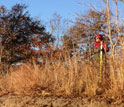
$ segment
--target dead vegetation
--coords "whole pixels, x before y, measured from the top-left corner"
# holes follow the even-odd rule
[[[60,60],[53,64],[47,63],[43,66],[36,65],[34,61],[33,64],[23,64],[15,67],[11,67],[9,72],[4,76],[1,77],[0,82],[0,90],[1,90],[0,94],[1,96],[7,94],[15,94],[25,96],[25,95],[36,96],[55,96],[72,97],[76,97],[89,98],[97,100],[104,100],[109,103],[122,103],[124,100],[123,101],[124,89],[124,64],[123,60],[115,59],[117,60],[109,60],[109,66],[108,70],[104,71],[103,72],[101,78],[100,76],[99,69],[98,69],[91,64],[92,63],[81,61],[77,61],[77,57],[73,57],[73,58],[68,59],[67,58],[66,63]]]

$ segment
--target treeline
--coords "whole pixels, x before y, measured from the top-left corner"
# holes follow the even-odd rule
[[[123,20],[121,24],[119,20],[118,5],[118,0],[112,0],[115,5],[116,9],[115,14],[110,10],[110,7],[109,0],[104,0],[103,3],[105,4],[105,8],[101,11],[91,8],[88,12],[84,13],[77,14],[76,21],[69,28],[67,25],[68,21],[63,20],[62,17],[57,14],[54,14],[54,16],[49,22],[51,30],[50,32],[47,32],[46,28],[42,23],[41,21],[31,17],[28,11],[26,11],[27,6],[23,4],[17,4],[15,5],[10,9],[9,10],[3,6],[0,7],[0,63],[2,69],[8,69],[8,67],[14,64],[21,63],[21,62],[25,63],[30,61],[33,59],[38,63],[45,63],[46,60],[51,58],[52,57],[59,59],[61,59],[56,57],[62,56],[61,57],[62,60],[63,54],[67,54],[67,52],[70,58],[74,55],[78,55],[77,54],[84,57],[84,58],[91,57],[93,53],[93,48],[94,35],[99,34],[103,34],[105,40],[108,44],[111,49],[110,52],[112,57],[113,57],[119,53],[120,55],[123,53],[122,49],[124,48],[123,37],[124,29],[123,22]],[[120,48],[117,47],[122,47]]]
[[[49,51],[50,46],[54,41],[54,37],[53,39],[52,35],[45,31],[45,27],[42,25],[41,21],[31,18],[30,14],[26,10],[27,7],[25,5],[17,4],[16,4],[9,10],[8,10],[3,6],[0,7],[0,61],[2,68],[7,68],[5,67],[9,66],[13,64],[16,64],[20,62],[25,62],[29,61],[32,57],[38,58],[42,56],[44,56],[45,52]],[[38,49],[40,51],[35,51]]]

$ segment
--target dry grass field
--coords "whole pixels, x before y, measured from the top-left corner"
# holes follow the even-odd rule
[[[119,106],[119,107],[124,106],[124,72],[124,63],[123,59],[120,60],[117,58],[114,60],[109,59],[108,61],[107,68],[102,71],[104,72],[100,73],[98,68],[94,66],[96,64],[82,61],[78,62],[76,57],[75,57],[71,59],[68,59],[64,62],[59,60],[52,64],[48,62],[44,64],[46,65],[41,66],[36,64],[35,62],[26,64],[22,64],[18,66],[12,67],[8,70],[11,70],[5,75],[0,77],[0,103],[1,107],[103,107],[110,106],[114,107]]]

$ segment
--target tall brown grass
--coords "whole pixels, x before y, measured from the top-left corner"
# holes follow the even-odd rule
[[[46,94],[53,95],[74,96],[97,96],[110,97],[114,98],[117,97],[121,97],[124,93],[124,64],[123,60],[119,60],[117,57],[116,60],[108,60],[108,68],[106,68],[106,71],[104,70],[101,77],[100,74],[99,69],[95,67],[93,63],[81,61],[79,62],[77,61],[77,57],[73,57],[75,58],[70,58],[65,61],[66,62],[60,61],[56,61],[52,64],[48,62],[43,66],[40,66],[35,63],[31,64],[23,64],[19,66],[11,68],[9,73],[2,77],[1,76],[0,83],[0,89],[6,91],[10,93],[21,94],[34,94],[38,93],[40,95]]]

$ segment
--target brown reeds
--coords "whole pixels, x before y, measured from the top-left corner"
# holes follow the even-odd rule
[[[97,96],[111,97],[115,97],[123,95],[124,83],[124,64],[123,60],[119,60],[117,57],[116,60],[114,60],[108,59],[106,71],[103,71],[101,79],[99,73],[99,69],[94,66],[93,67],[94,63],[93,64],[88,62],[80,61],[76,60],[79,58],[75,57],[72,57],[74,58],[69,58],[64,61],[64,62],[60,60],[53,63],[51,63],[47,62],[44,66],[40,66],[34,63],[32,64],[23,64],[19,66],[12,68],[10,68],[10,72],[6,75],[1,78],[0,83],[0,89],[8,91],[9,93],[22,94],[27,94],[27,95],[38,92],[39,95],[50,94],[48,95],[53,95],[74,96]]]

